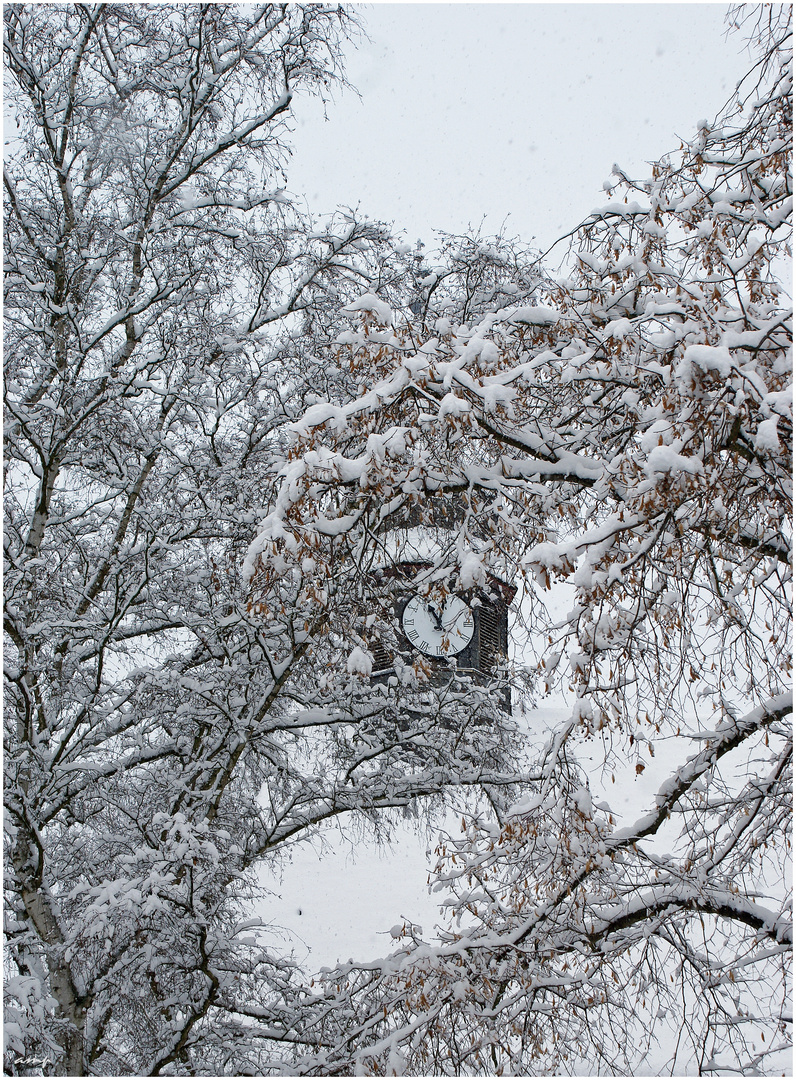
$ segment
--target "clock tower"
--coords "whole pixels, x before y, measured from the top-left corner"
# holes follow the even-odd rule
[[[388,563],[375,572],[374,578],[381,594],[388,593],[394,619],[395,634],[389,644],[382,640],[370,640],[370,650],[373,656],[372,681],[385,682],[395,674],[396,659],[411,664],[420,656],[432,671],[432,682],[439,684],[450,678],[453,671],[483,683],[496,677],[498,666],[508,653],[508,611],[516,593],[514,587],[491,574],[486,574],[483,583],[466,589],[450,589],[448,583],[430,577],[434,564],[430,556],[439,543],[439,534],[422,526],[413,528],[411,518]],[[500,706],[504,712],[511,712],[510,690],[507,686],[501,693]],[[439,514],[435,512],[435,526],[439,525]]]

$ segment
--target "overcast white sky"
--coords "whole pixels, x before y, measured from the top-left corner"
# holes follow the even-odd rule
[[[437,4],[362,4],[358,8],[370,40],[348,50],[348,74],[362,98],[345,92],[328,107],[328,121],[317,101],[296,102],[295,154],[288,173],[290,191],[305,196],[312,211],[326,213],[341,205],[356,206],[373,218],[390,221],[412,242],[419,238],[432,247],[434,230],[458,232],[485,219],[485,232],[494,234],[506,220],[508,233],[544,249],[605,200],[601,187],[616,162],[636,178],[650,175],[647,162],[678,146],[677,136],[690,137],[700,119],[713,119],[749,65],[740,35],[725,36],[725,4]]]

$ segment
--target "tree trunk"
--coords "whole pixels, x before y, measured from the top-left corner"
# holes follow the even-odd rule
[[[42,884],[40,872],[36,868],[37,859],[31,838],[19,837],[14,850],[14,867],[21,886],[21,894],[27,915],[43,943],[49,972],[50,992],[58,1003],[58,1017],[64,1024],[56,1036],[63,1049],[63,1057],[53,1065],[55,1076],[85,1076],[84,1066],[86,1002],[76,987],[70,965],[65,956],[65,943],[61,929]]]

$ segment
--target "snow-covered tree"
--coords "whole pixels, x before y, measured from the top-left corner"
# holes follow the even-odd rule
[[[790,254],[790,28],[778,6],[758,25],[759,66],[730,109],[639,185],[617,173],[613,201],[580,228],[567,279],[542,281],[533,254],[501,238],[449,237],[436,257],[396,244],[384,228],[347,214],[323,225],[303,219],[284,193],[292,95],[327,92],[343,78],[339,51],[353,24],[338,6],[6,5],[7,103],[13,121],[6,166],[5,594],[6,1072],[67,1074],[633,1071],[656,1039],[670,1070],[762,1070],[787,1039],[789,950],[790,314],[782,287]],[[355,824],[461,787],[477,792],[464,834],[440,843],[437,877],[456,920],[440,944],[407,940],[389,961],[347,966],[312,985],[269,933],[255,874],[331,817]],[[573,711],[533,762],[501,705],[507,664],[487,678],[405,653],[395,621],[395,565],[430,595],[493,593],[500,578],[522,588],[515,638],[540,695],[564,689]],[[571,591],[570,615],[558,623],[545,613],[545,590],[559,582]],[[646,813],[623,821],[615,786],[635,786]],[[392,656],[392,676],[370,679],[377,650]]]
[[[536,665],[540,695],[560,688],[572,698],[571,718],[551,732],[527,793],[494,818],[473,813],[461,837],[441,841],[436,876],[455,918],[437,946],[414,938],[385,962],[345,965],[322,980],[315,1001],[318,1046],[298,1067],[312,1073],[512,1074],[765,1071],[781,1068],[790,1042],[792,698],[790,688],[792,458],[790,260],[792,53],[789,9],[771,6],[755,14],[758,62],[729,108],[638,184],[615,172],[611,201],[578,230],[566,279],[552,280],[537,298],[457,322],[423,308],[424,321],[399,332],[374,301],[341,349],[363,390],[348,403],[317,403],[302,419],[277,505],[252,551],[264,583],[333,540],[352,575],[375,559],[393,518],[444,497],[461,508],[433,565],[438,579],[466,589],[490,570],[525,584],[527,616],[514,633]],[[557,624],[544,617],[543,593],[557,582],[569,583],[571,611]],[[635,819],[621,816],[629,788],[645,810]],[[371,632],[390,635],[389,611]]]
[[[536,281],[525,255],[510,244],[452,240],[448,267],[431,276],[415,253],[393,242],[384,228],[343,214],[323,225],[303,219],[283,193],[291,101],[296,92],[324,94],[342,80],[341,46],[354,24],[337,5],[17,5],[4,7],[8,135],[5,180],[5,542],[6,1072],[64,1074],[257,1073],[286,1060],[302,1035],[303,981],[254,908],[258,872],[330,817],[355,822],[460,784],[487,787],[494,801],[522,775],[508,723],[480,688],[428,686],[409,670],[401,690],[370,686],[365,621],[360,577],[350,570],[355,547],[329,533],[297,569],[250,581],[242,573],[248,546],[274,505],[274,485],[295,438],[288,428],[320,400],[345,404],[359,393],[360,374],[339,355],[353,316],[340,310],[367,294],[408,310],[443,292],[452,312],[496,306],[506,290],[527,297]]]

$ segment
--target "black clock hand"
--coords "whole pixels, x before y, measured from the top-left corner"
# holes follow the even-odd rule
[[[432,605],[428,603],[427,608],[433,619],[436,624],[436,629],[444,633],[446,628],[442,624],[440,616]]]

